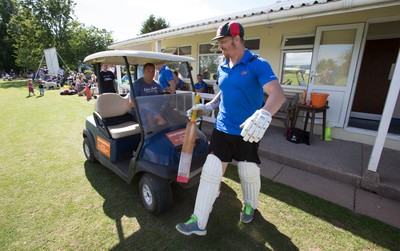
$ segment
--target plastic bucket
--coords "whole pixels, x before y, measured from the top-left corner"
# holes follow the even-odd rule
[[[313,107],[317,108],[321,108],[325,106],[326,104],[327,99],[329,95],[330,94],[324,93],[311,93],[311,102]]]

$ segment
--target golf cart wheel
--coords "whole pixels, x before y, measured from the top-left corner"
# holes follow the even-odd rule
[[[95,162],[96,160],[94,154],[93,149],[88,138],[85,137],[83,141],[83,149],[86,159],[91,162]]]
[[[164,211],[172,205],[172,193],[170,185],[168,180],[160,178],[154,175],[150,174],[144,174],[141,178],[139,183],[140,195],[144,206],[146,210],[153,214],[157,215]]]

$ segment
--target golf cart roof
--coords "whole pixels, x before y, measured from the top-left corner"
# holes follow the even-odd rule
[[[181,56],[163,53],[157,52],[145,51],[123,50],[111,50],[109,51],[104,51],[95,53],[88,56],[84,59],[85,63],[93,64],[100,63],[116,65],[125,65],[124,57],[126,57],[130,65],[143,65],[146,63],[161,64],[167,62],[194,62],[194,59],[191,57]]]

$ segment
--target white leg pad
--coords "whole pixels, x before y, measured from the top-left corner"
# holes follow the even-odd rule
[[[255,163],[251,162],[242,162],[242,161],[238,163],[238,171],[241,182],[243,197],[244,203],[249,203],[253,209],[257,209],[258,204],[259,200],[259,194],[261,186],[260,173],[260,169]]]
[[[197,218],[198,222],[198,227],[201,229],[205,229],[208,221],[209,215],[211,212],[213,204],[219,193],[220,185],[222,178],[222,163],[220,159],[213,154],[209,154],[203,167],[199,187],[197,193],[196,201],[194,210],[194,214]]]

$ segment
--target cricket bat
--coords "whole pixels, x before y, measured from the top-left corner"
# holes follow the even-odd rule
[[[193,110],[191,118],[187,125],[184,137],[184,141],[180,158],[179,166],[178,171],[177,182],[184,183],[189,183],[189,177],[193,151],[194,147],[197,129],[196,122],[197,110]],[[200,95],[196,93],[194,104],[198,104],[200,99]]]

